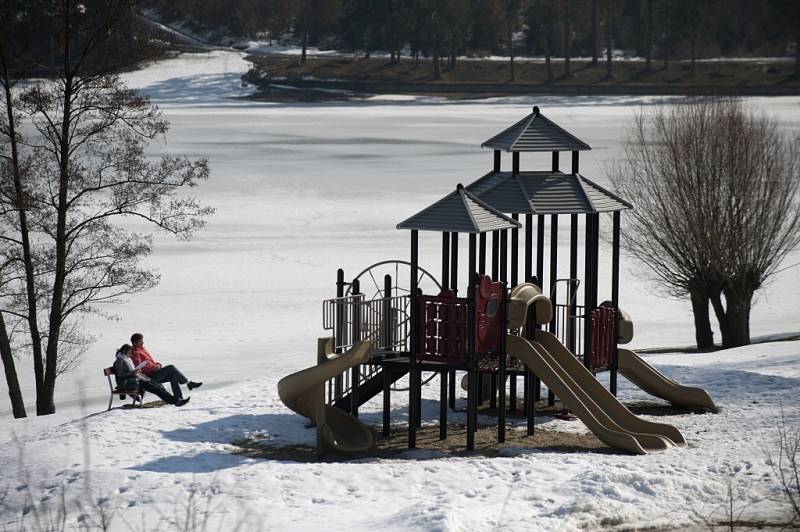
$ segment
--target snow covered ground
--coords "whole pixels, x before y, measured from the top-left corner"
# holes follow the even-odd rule
[[[766,344],[710,355],[659,355],[650,359],[676,380],[705,386],[724,409],[719,415],[689,415],[666,418],[684,431],[691,447],[640,457],[521,450],[493,460],[477,457],[430,460],[373,460],[340,464],[304,464],[250,460],[227,453],[229,441],[253,431],[263,431],[277,443],[310,443],[314,434],[279,402],[274,385],[281,376],[313,363],[316,337],[322,335],[320,301],[335,294],[336,268],[342,267],[350,277],[374,261],[408,258],[408,234],[393,227],[454,188],[480,176],[491,167],[491,153],[479,149],[480,143],[528,113],[531,105],[594,147],[581,155],[581,173],[605,185],[605,162],[619,155],[624,126],[638,108],[658,102],[652,97],[565,97],[509,98],[457,103],[425,98],[374,98],[353,103],[271,104],[235,99],[248,93],[238,79],[248,66],[239,53],[219,51],[170,59],[125,76],[131,84],[148,92],[173,125],[165,143],[151,146],[152,154],[182,153],[211,159],[212,179],[192,192],[218,209],[208,227],[189,243],[158,237],[150,262],[163,274],[160,286],[113,309],[120,321],[91,321],[87,328],[99,337],[78,371],[59,380],[56,417],[11,421],[7,401],[0,402],[0,466],[7,489],[0,522],[12,523],[36,505],[56,503],[63,485],[69,498],[82,497],[88,477],[93,498],[120,510],[113,527],[138,529],[173,518],[190,504],[211,504],[215,520],[229,529],[243,518],[266,529],[553,529],[701,525],[723,501],[729,470],[738,485],[752,487],[741,501],[755,517],[778,517],[779,511],[761,443],[770,443],[782,403],[788,419],[797,426],[800,342]],[[207,382],[186,408],[104,412],[107,386],[99,370],[111,364],[114,350],[135,331],[143,332],[155,357],[181,367],[191,378]],[[632,261],[623,259],[621,303],[637,322],[634,348],[692,344],[693,334],[689,305],[659,296],[653,285],[636,275]],[[782,271],[760,296],[751,315],[754,336],[799,330],[800,267]],[[749,98],[754,107],[777,118],[786,129],[800,132],[800,98]],[[439,236],[421,236],[421,264],[438,273]],[[601,287],[610,287],[610,246],[602,244]],[[20,370],[29,410],[33,410],[32,376],[24,362]],[[522,168],[548,168],[549,156],[522,156]],[[646,395],[623,383],[622,398],[643,400]],[[377,421],[378,404],[366,405],[366,420]],[[395,418],[402,416],[403,402],[397,397]],[[439,390],[428,386],[425,395],[436,399]],[[797,254],[786,261],[788,267],[800,261]],[[566,223],[559,242],[568,243]],[[435,405],[424,415],[435,419]]]

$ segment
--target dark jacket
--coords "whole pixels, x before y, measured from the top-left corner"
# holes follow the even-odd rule
[[[118,390],[119,389],[126,390],[139,390],[139,382],[138,373],[135,369],[129,357],[127,357],[120,352],[117,352],[115,361],[113,366]]]

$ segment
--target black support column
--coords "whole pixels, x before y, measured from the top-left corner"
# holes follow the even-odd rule
[[[574,355],[576,351],[576,313],[576,296],[578,249],[578,215],[573,213],[570,217],[570,271],[569,275],[570,279],[569,284],[568,300],[569,306],[567,310],[568,314],[565,325],[568,327],[567,340],[567,346]]]
[[[486,262],[487,240],[486,233],[481,233],[479,236],[479,247],[478,260],[479,264],[477,272],[482,275],[486,273]],[[470,276],[473,272],[470,272]]]
[[[550,296],[553,307],[553,316],[549,326],[550,332],[557,336],[557,309],[556,305],[557,299],[557,287],[558,271],[557,267],[558,261],[558,215],[553,214],[551,218],[550,247]],[[548,389],[548,406],[553,406],[555,402],[555,396],[552,390]]]
[[[500,231],[492,231],[492,280],[497,281],[499,277],[499,262],[500,234],[499,236]]]
[[[474,450],[474,437],[477,421],[477,367],[475,349],[475,280],[471,273],[467,293],[468,301],[467,324],[467,354],[468,376],[467,405],[467,427],[466,444],[467,450]],[[475,265],[475,235],[470,233],[469,246],[470,250],[469,259],[469,263],[470,271],[474,271]]]
[[[610,369],[610,383],[611,393],[616,396],[617,392],[618,361],[619,353],[618,338],[619,300],[619,281],[620,259],[620,211],[613,212],[612,249],[612,303],[615,310],[615,314],[616,318],[614,322],[613,336],[614,340],[613,344],[612,365]]]
[[[448,289],[450,282],[450,236],[449,232],[442,232],[442,249],[441,284],[442,290]]]
[[[411,334],[411,350],[409,362],[409,374],[410,378],[409,395],[408,446],[411,448],[416,448],[416,432],[417,424],[416,420],[417,404],[418,370],[416,367],[416,357],[418,349],[417,343],[418,341],[417,334]],[[417,331],[417,321],[419,318],[417,308],[417,300],[418,278],[419,271],[418,262],[418,230],[411,230],[411,268],[410,291],[411,321],[411,331]]]

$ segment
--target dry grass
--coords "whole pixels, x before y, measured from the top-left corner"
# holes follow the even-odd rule
[[[554,89],[561,85],[617,85],[678,86],[685,85],[752,86],[779,85],[800,88],[800,80],[793,79],[793,62],[773,62],[765,64],[740,61],[718,61],[697,63],[695,73],[691,73],[689,62],[672,62],[666,70],[661,63],[653,63],[653,68],[647,71],[643,62],[619,61],[614,63],[613,78],[607,79],[605,63],[601,62],[596,67],[585,61],[572,61],[572,77],[563,77],[563,62],[554,60],[553,67],[555,79],[552,85]],[[436,83],[486,83],[503,85],[510,83],[510,69],[507,61],[461,60],[452,68],[443,67],[440,81],[433,81],[431,60],[422,60],[417,67],[412,59],[404,58],[400,64],[393,65],[386,58],[366,59],[354,59],[350,57],[310,57],[305,64],[299,65],[296,58],[257,55],[248,57],[256,67],[274,77],[294,78],[308,76],[319,78],[400,83],[430,83],[434,91]],[[546,66],[539,62],[515,62],[515,84],[547,84]]]

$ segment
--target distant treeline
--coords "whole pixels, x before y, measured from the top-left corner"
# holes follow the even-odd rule
[[[213,35],[282,40],[289,37],[299,44],[344,50],[366,55],[375,50],[389,51],[394,61],[403,55],[434,57],[451,62],[462,55],[526,55],[601,58],[607,48],[666,63],[671,60],[727,56],[798,56],[797,43],[800,38],[800,0],[203,0],[145,0],[146,5],[157,10],[164,19],[185,21],[194,29],[208,32]]]

